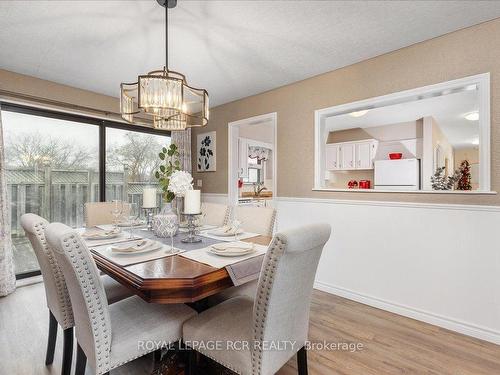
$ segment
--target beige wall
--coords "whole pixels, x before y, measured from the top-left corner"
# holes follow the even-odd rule
[[[500,205],[500,196],[482,196],[386,193],[312,192],[314,173],[314,110],[323,108],[477,74],[491,72],[492,189],[500,191],[500,47],[500,18],[492,21],[439,37],[356,64],[267,92],[220,106],[212,109],[208,128],[194,131],[217,130],[217,172],[196,174],[195,178],[203,178],[203,191],[213,193],[227,193],[227,126],[228,122],[277,111],[278,127],[278,182],[277,196],[285,197],[305,197],[376,200],[431,202]]]
[[[115,112],[119,112],[119,102],[118,98],[102,95],[97,93],[68,86],[45,80],[0,69],[0,89],[14,92],[20,94],[28,95],[50,100],[106,111]],[[120,89],[118,85],[117,91]]]

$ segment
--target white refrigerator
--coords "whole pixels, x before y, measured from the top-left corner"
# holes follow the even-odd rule
[[[420,190],[420,163],[419,159],[400,159],[398,160],[376,160],[374,163],[374,189],[383,190]]]

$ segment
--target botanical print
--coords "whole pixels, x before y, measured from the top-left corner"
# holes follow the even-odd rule
[[[197,138],[198,151],[197,158],[197,172],[212,171],[216,171],[216,131],[211,131],[213,132],[203,133],[198,135]]]

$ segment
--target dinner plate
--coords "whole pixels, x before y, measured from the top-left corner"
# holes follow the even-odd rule
[[[256,249],[254,248],[247,249],[240,251],[242,252],[230,251],[218,251],[214,249],[212,247],[208,249],[208,252],[215,255],[226,257],[236,257],[248,255],[256,251]]]
[[[219,230],[214,230],[207,232],[208,234],[213,235],[220,237],[233,237],[240,234],[244,233],[244,230],[239,228],[237,232],[232,231],[228,232],[226,232],[221,229],[217,229]]]
[[[89,236],[85,235],[85,233],[82,234],[82,238],[85,240],[99,240],[112,239],[117,237],[121,235],[121,231],[117,231],[119,232],[116,232],[108,234],[103,233],[96,236],[97,235]]]
[[[146,224],[145,222],[141,220],[142,221],[130,222],[124,222],[118,223],[118,227],[132,227],[141,226]]]
[[[150,246],[143,249],[131,252],[129,251],[123,251],[115,250],[113,251],[111,246],[107,247],[106,251],[107,250],[110,253],[114,255],[133,255],[145,253],[158,250],[162,248],[163,246],[164,245],[158,242],[156,242]]]

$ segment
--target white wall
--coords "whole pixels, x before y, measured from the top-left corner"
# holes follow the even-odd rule
[[[278,212],[278,231],[312,222],[327,222],[332,225],[333,233],[321,259],[316,280],[316,288],[377,307],[500,344],[500,234],[497,228],[500,221],[500,207],[371,202],[290,198],[278,198],[275,202]],[[225,195],[208,194],[205,199],[224,203],[227,199]]]
[[[431,205],[396,203],[342,201],[286,198],[278,198],[277,205],[278,210],[279,230],[311,222],[331,222],[334,233],[325,250],[318,269],[316,288],[381,308],[500,344],[500,251],[498,228],[500,221],[500,207],[470,207],[447,205]]]

